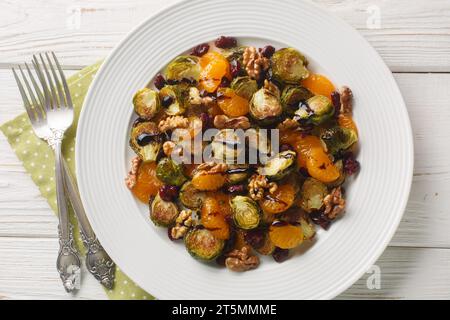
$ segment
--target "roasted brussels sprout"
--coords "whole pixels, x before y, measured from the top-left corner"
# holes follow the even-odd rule
[[[134,110],[139,117],[146,120],[150,120],[160,111],[161,107],[158,93],[153,90],[148,88],[144,88],[136,92],[133,99]]]
[[[184,84],[180,84],[178,85],[168,85],[164,87],[160,90],[159,95],[161,103],[165,109],[165,111],[169,116],[182,115],[186,111],[185,100],[186,93],[186,89]]]
[[[158,163],[156,170],[156,174],[157,178],[166,184],[176,186],[180,186],[188,179],[184,176],[183,171],[182,164],[178,164],[170,158],[162,158]]]
[[[304,217],[301,217],[299,222],[301,227],[302,227],[303,232],[304,240],[310,240],[313,238],[314,238],[316,232],[315,229],[314,224],[308,219]]]
[[[262,246],[258,248],[255,248],[255,249],[259,254],[264,255],[270,255],[274,252],[276,247],[275,246],[273,242],[271,240],[267,232],[265,232],[264,237],[264,241]]]
[[[336,126],[326,130],[322,133],[320,138],[326,145],[329,153],[334,154],[342,150],[346,150],[358,141],[358,137],[355,131],[351,129]]]
[[[281,97],[281,101],[283,108],[284,113],[288,116],[293,116],[299,107],[300,102],[304,102],[313,96],[313,95],[307,88],[299,86],[290,85],[285,87],[282,93]]]
[[[248,165],[230,165],[227,171],[227,178],[228,184],[232,184],[231,185],[240,183],[247,180],[249,176],[250,169],[249,169]]]
[[[197,190],[193,185],[192,182],[188,181],[188,182],[184,183],[180,191],[179,197],[182,204],[188,208],[193,209],[200,209],[206,196],[205,192]]]
[[[231,199],[231,205],[233,212],[233,216],[236,226],[242,229],[248,230],[256,228],[259,224],[260,220],[260,211],[258,205],[251,198],[244,196],[236,196]]]
[[[280,97],[274,92],[265,88],[262,88],[254,94],[250,103],[249,108],[250,116],[259,124],[264,126],[272,124],[278,120],[283,111],[280,99]]]
[[[198,81],[200,76],[200,72],[201,70],[198,57],[190,55],[184,55],[176,57],[172,62],[170,62],[165,71],[166,79],[170,81],[171,80],[178,81],[186,79],[191,80]]]
[[[264,167],[259,167],[257,172],[261,175],[265,175],[268,178],[272,180],[279,180],[287,176],[292,170],[295,166],[296,152],[289,150],[288,151],[284,151],[278,154],[267,162]]]
[[[306,67],[307,65],[307,60],[300,52],[293,48],[285,48],[279,50],[275,52],[271,59],[272,73],[274,79],[280,82],[288,84],[298,84],[302,80],[309,76],[309,72]]]
[[[258,86],[256,80],[254,80],[247,76],[242,76],[244,77],[238,77],[233,80],[230,86],[234,90],[236,94],[250,101],[254,94],[258,89]]]
[[[212,260],[219,256],[222,252],[225,244],[224,240],[219,239],[214,236],[208,229],[202,228],[193,228],[188,232],[184,238],[184,241],[187,251],[195,258],[208,261]]]
[[[341,185],[345,182],[346,176],[346,175],[343,169],[344,169],[343,160],[341,159],[337,161],[334,164],[339,171],[340,174],[338,179],[332,182],[326,184],[329,188],[333,188]]]
[[[135,152],[144,162],[151,161],[156,161],[158,155],[162,145],[162,138],[156,124],[152,122],[145,121],[143,122],[138,122],[133,125],[130,136],[130,146]]]
[[[223,161],[230,164],[235,163],[237,159],[241,152],[243,152],[242,148],[238,148],[241,139],[240,138],[233,129],[222,129],[215,135],[211,144],[211,148],[214,158],[220,161]]]
[[[312,178],[307,178],[303,184],[301,191],[301,197],[300,204],[301,208],[307,212],[310,212],[314,210],[319,210],[323,205],[323,201],[326,196],[328,192],[326,185],[316,179]]]
[[[179,210],[177,206],[174,202],[168,201],[163,201],[160,197],[158,193],[150,204],[150,218],[156,226],[169,227],[175,223],[175,221],[179,214]]]
[[[306,103],[300,105],[300,108],[295,112],[295,116],[298,120],[311,123],[315,125],[319,125],[323,123],[329,119],[334,115],[335,110],[330,99],[324,96],[320,95],[315,95],[307,100]]]
[[[238,61],[241,65],[243,62],[243,54],[245,50],[246,47],[244,46],[237,46],[239,47],[234,47],[223,51],[223,54],[225,57],[229,62],[234,61]]]

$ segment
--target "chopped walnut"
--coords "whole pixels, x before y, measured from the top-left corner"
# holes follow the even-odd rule
[[[299,125],[298,121],[295,120],[291,118],[286,118],[282,123],[278,124],[277,128],[280,130],[288,130],[295,129],[299,128],[300,125]]]
[[[193,106],[209,106],[214,102],[213,98],[209,96],[203,97],[200,94],[199,90],[195,87],[191,87],[189,90],[189,104]]]
[[[254,269],[259,266],[260,262],[259,257],[251,254],[251,250],[249,246],[243,246],[240,250],[236,249],[227,254],[227,257],[225,261],[225,265],[229,270],[237,272],[242,272]]]
[[[160,121],[158,125],[159,131],[164,132],[178,128],[187,128],[189,125],[189,121],[187,118],[180,116],[172,116]]]
[[[131,167],[129,172],[125,180],[126,185],[130,190],[136,185],[137,179],[137,173],[142,160],[140,157],[136,156],[131,161]]]
[[[169,158],[173,151],[176,146],[176,144],[172,141],[165,141],[163,145],[163,150],[164,154]]]
[[[324,207],[325,205],[324,214],[330,219],[335,219],[339,214],[343,213],[343,212],[345,208],[345,200],[342,195],[342,192],[341,187],[335,187],[324,199]]]
[[[224,163],[207,162],[199,165],[197,168],[198,171],[203,171],[206,173],[210,174],[221,173],[225,173],[228,169],[228,165]]]
[[[268,190],[270,194],[272,194],[277,190],[278,186],[275,182],[271,182],[269,183],[267,178],[263,175],[254,174],[250,178],[248,186],[249,194],[252,199],[256,201],[261,200],[264,196],[265,190]]]
[[[270,60],[267,58],[262,56],[258,50],[254,47],[246,47],[243,54],[243,64],[247,73],[251,78],[255,79],[259,79],[261,72],[267,70],[270,65]]]
[[[242,116],[234,118],[229,118],[228,116],[224,115],[216,115],[214,119],[214,126],[218,129],[223,129],[227,128],[232,129],[245,129],[243,130],[250,128],[250,122],[248,118],[244,116]]]
[[[272,93],[276,96],[280,97],[281,93],[279,88],[273,83],[269,81],[266,79],[264,82],[264,89],[267,90]]]
[[[344,114],[351,114],[352,110],[353,94],[350,88],[346,86],[342,86],[340,90],[340,99],[341,107],[340,112]]]
[[[174,239],[179,239],[183,237],[187,232],[194,224],[195,221],[192,217],[192,210],[188,209],[181,211],[176,220],[175,225],[170,231],[171,233],[171,237]]]

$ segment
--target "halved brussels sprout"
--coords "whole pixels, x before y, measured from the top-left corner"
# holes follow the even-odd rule
[[[156,174],[157,178],[166,184],[176,186],[181,186],[187,179],[183,173],[183,169],[182,164],[178,164],[170,158],[162,158],[158,163],[156,170]]]
[[[288,151],[284,151],[278,154],[274,157],[269,160],[264,166],[258,168],[258,173],[261,175],[265,175],[268,179],[275,180],[279,180],[287,176],[292,171],[295,166],[296,152],[289,150]]]
[[[230,201],[233,212],[233,216],[236,226],[242,229],[248,230],[256,228],[259,225],[261,217],[260,216],[260,211],[258,205],[251,198],[244,196],[236,196]]]
[[[265,88],[260,88],[253,96],[249,106],[249,112],[251,117],[259,124],[264,126],[272,124],[277,121],[278,121],[283,110],[281,104],[280,97],[275,93]]]
[[[225,244],[224,240],[219,239],[214,236],[208,229],[202,228],[193,228],[185,235],[184,240],[185,245],[188,252],[195,258],[208,261],[212,260],[219,256],[222,252]]]
[[[232,184],[231,185],[240,183],[247,180],[250,174],[248,165],[230,165],[227,171],[227,178],[228,184]]]
[[[255,249],[259,254],[264,255],[271,255],[274,251],[276,247],[270,238],[267,231],[266,233],[265,231],[264,238],[264,244],[260,247]]]
[[[162,200],[158,193],[150,204],[150,218],[156,226],[169,227],[175,223],[175,221],[179,214],[179,210],[177,206],[174,202],[166,201]]]
[[[189,182],[184,183],[180,191],[179,197],[182,204],[188,208],[193,209],[200,209],[204,200],[206,196],[205,192],[197,190],[193,185],[192,182],[188,181]]]
[[[182,115],[186,111],[185,102],[185,97],[184,86],[180,84],[181,85],[168,85],[162,88],[159,93],[161,103],[164,107],[167,114],[171,116]],[[164,105],[165,102],[169,105]]]
[[[256,80],[254,80],[247,76],[242,76],[244,77],[238,77],[233,80],[230,86],[234,90],[236,94],[250,101],[254,94],[258,89],[258,86]]]
[[[162,138],[156,124],[148,121],[138,122],[133,125],[130,136],[130,146],[134,151],[144,162],[151,161],[156,161],[158,155],[162,145]]]
[[[309,72],[306,67],[308,63],[305,57],[297,50],[293,48],[285,48],[279,50],[275,52],[271,59],[272,71],[273,76],[275,80],[288,84],[298,84],[301,80],[305,79],[309,76]]]
[[[237,159],[241,152],[243,152],[242,148],[238,148],[239,144],[242,142],[240,138],[233,129],[222,129],[215,135],[211,144],[211,148],[212,152],[214,158],[220,161],[223,161],[230,164],[235,163]]]
[[[161,107],[158,93],[153,90],[148,88],[144,88],[136,92],[133,98],[134,111],[137,113],[140,118],[147,120],[151,119],[160,111]]]
[[[324,96],[320,95],[315,95],[307,100],[303,105],[301,102],[299,109],[295,113],[294,119],[298,119],[297,120],[311,123],[315,125],[319,125],[330,119],[334,114],[335,110],[332,103],[330,99]]]
[[[336,126],[326,130],[322,133],[320,137],[322,141],[326,144],[328,152],[334,154],[342,150],[346,150],[358,141],[358,137],[355,131],[351,129]]]
[[[319,210],[323,205],[323,199],[327,196],[328,192],[326,185],[318,180],[313,178],[307,178],[303,184],[301,191],[301,196],[300,205],[302,209],[308,212],[315,210]]]
[[[346,175],[343,169],[343,161],[342,159],[337,161],[334,164],[339,171],[340,174],[338,179],[332,182],[326,184],[329,188],[333,188],[341,185],[345,182],[346,176]]]
[[[299,86],[290,85],[285,87],[282,93],[281,97],[281,101],[283,108],[284,113],[288,116],[293,116],[299,107],[300,102],[304,102],[313,96],[313,95],[307,88]]]
[[[308,219],[302,216],[300,219],[300,224],[302,228],[303,232],[304,240],[310,240],[313,238],[314,238],[316,232],[315,229],[314,224]]]
[[[165,71],[166,79],[170,81],[171,80],[180,81],[184,79],[193,80],[198,81],[199,79],[201,70],[198,57],[190,55],[183,55],[177,57],[171,62],[170,62]]]
[[[239,47],[234,47],[223,51],[222,53],[226,59],[230,62],[234,60],[234,61],[238,61],[241,65],[243,62],[243,55],[246,48],[245,46],[237,46]]]

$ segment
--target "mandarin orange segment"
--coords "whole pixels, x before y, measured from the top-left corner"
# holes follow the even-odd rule
[[[261,209],[266,213],[273,214],[277,214],[285,211],[293,205],[295,198],[295,188],[291,185],[286,184],[282,185],[279,185],[277,189],[274,193],[268,194],[261,200],[259,202]]]
[[[224,215],[221,212],[220,202],[216,199],[211,197],[207,197],[204,202],[202,207],[201,214],[201,222],[203,226],[209,230],[218,238],[224,240],[228,239],[230,236],[230,230],[229,225],[226,220]]]
[[[345,128],[353,130],[358,134],[358,130],[356,124],[353,120],[351,115],[347,114],[339,114],[338,118],[338,122],[339,126]]]
[[[141,201],[144,203],[148,203],[151,196],[156,196],[160,188],[163,184],[156,176],[156,162],[143,162],[139,167],[135,186],[132,189],[133,194]]]
[[[308,89],[316,95],[322,95],[327,97],[331,100],[331,95],[334,90],[335,92],[335,88],[332,82],[326,77],[322,75],[318,74],[310,74],[310,76],[309,77],[302,81],[302,85]]]
[[[228,77],[226,78],[231,79],[230,70],[230,66],[228,60],[224,56],[217,52],[211,51],[206,54],[200,58],[201,73],[200,74],[200,89],[203,89],[210,93],[215,92],[219,86],[221,82],[223,77]]]
[[[302,228],[298,225],[294,225],[286,223],[274,223],[269,229],[269,236],[271,240],[275,246],[284,249],[291,249],[296,247],[300,245],[303,241],[304,237]]]
[[[198,173],[195,173],[192,179],[192,183],[196,189],[203,191],[212,191],[217,190],[225,184],[226,180],[226,176],[220,173],[210,174],[200,172],[196,172]]]
[[[235,93],[235,91],[230,88],[220,88],[218,91],[218,97],[217,103],[225,115],[232,117],[237,117],[246,115],[249,111],[249,102],[245,98],[241,97]]]
[[[233,213],[230,203],[231,195],[223,192],[221,191],[217,191],[213,192],[208,192],[206,196],[214,198],[218,203],[220,208],[220,213],[225,216],[231,216]]]

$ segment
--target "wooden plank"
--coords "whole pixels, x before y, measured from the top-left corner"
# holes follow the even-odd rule
[[[415,174],[410,198],[404,218],[391,244],[397,246],[450,247],[450,237],[448,231],[450,227],[450,174],[450,151],[447,143],[450,139],[450,132],[447,127],[450,122],[450,92],[446,89],[450,87],[450,74],[395,74],[396,79],[405,98],[413,127],[415,140]],[[44,199],[40,197],[38,191],[11,150],[4,136],[0,134],[0,152],[2,156],[0,160],[0,236],[56,237],[56,220]],[[0,105],[1,109],[0,122],[6,121],[21,112],[20,99],[11,74],[8,70],[0,70]]]
[[[56,51],[65,65],[80,68],[106,56],[124,35],[132,29],[135,25],[157,11],[180,0],[106,0],[102,1],[80,0],[23,0],[14,2],[2,0],[0,4],[0,67],[8,67],[12,64],[26,60],[37,51],[52,50]],[[447,0],[398,0],[394,1],[378,0],[348,0],[344,1],[326,0],[314,0],[314,2],[335,13],[361,32],[364,37],[373,45],[393,71],[411,72],[436,71],[441,72],[450,71],[450,8]]]
[[[82,290],[75,296],[69,295],[64,292],[54,266],[58,247],[56,239],[0,238],[0,259],[1,263],[0,284],[0,296],[11,299],[67,299],[71,298],[84,299],[102,299],[106,297],[103,291],[90,274],[82,274],[83,282]],[[450,249],[399,248],[395,247],[389,247],[376,264],[381,268],[381,288],[371,290],[367,288],[367,279],[372,274],[366,274],[339,298],[404,299],[424,298],[433,299],[450,299],[450,293]]]

